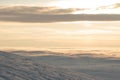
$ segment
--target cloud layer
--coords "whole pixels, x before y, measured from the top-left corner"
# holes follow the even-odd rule
[[[115,9],[120,8],[120,3],[117,3],[115,4],[104,6],[99,7],[98,9]]]
[[[79,11],[83,11],[87,9],[70,8],[66,9],[59,9],[55,7],[42,7],[26,6],[12,6],[10,7],[0,6],[0,21],[16,22],[29,22],[27,23],[31,22],[35,23],[36,21],[36,23],[49,22],[63,22],[67,21],[65,22],[74,21],[120,21],[120,15],[118,14],[71,14],[74,12]]]

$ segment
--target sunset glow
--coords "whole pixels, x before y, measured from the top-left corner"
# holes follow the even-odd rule
[[[76,0],[78,1],[72,0],[60,0],[56,1],[51,2],[50,6],[51,5],[56,6],[62,8],[96,8],[102,6],[114,4],[120,2],[119,0],[105,0],[107,1],[101,0]]]
[[[54,1],[47,5],[51,6],[55,6],[59,8],[65,9],[72,8],[76,8],[81,9],[72,13],[75,14],[107,14],[105,13],[110,14],[119,14],[120,12],[120,8],[115,9],[115,7],[113,10],[113,8],[115,5],[114,4],[120,3],[120,1],[118,0],[105,0],[107,1],[101,0],[76,0],[78,1],[70,0],[62,0],[58,1]],[[107,7],[107,9],[105,8],[103,8],[103,7]],[[101,8],[102,6],[102,9]]]
[[[120,80],[120,22],[120,0],[0,0],[0,80]]]
[[[0,8],[0,39],[1,43],[0,44],[0,48],[9,48],[7,47],[16,48],[31,48],[29,47],[38,48],[64,48],[68,48],[95,47],[100,47],[98,48],[105,47],[112,47],[116,48],[120,47],[120,26],[120,0],[105,0],[107,1],[101,0],[76,0],[78,1],[72,0],[37,0],[36,2],[32,0],[29,0],[27,3],[25,0],[19,1],[13,1],[6,0],[0,2],[1,7]]]

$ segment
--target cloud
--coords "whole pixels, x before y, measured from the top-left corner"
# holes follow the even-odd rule
[[[120,8],[120,3],[117,3],[115,4],[104,6],[99,7],[98,9],[115,9]]]
[[[71,8],[65,9],[59,9],[55,7],[35,7],[31,6],[33,7],[29,6],[16,6],[8,7],[0,6],[0,21],[16,22],[26,22],[30,23],[29,22],[37,23],[56,22],[62,22],[77,21],[87,21],[85,20],[90,21],[120,21],[120,15],[118,14],[71,14],[76,11],[81,11],[79,10],[83,11],[84,9]]]
[[[114,5],[113,4],[114,8],[120,8],[120,3],[118,3]]]
[[[8,5],[8,7],[2,6],[0,6],[0,14],[3,14],[1,13],[6,14],[69,14],[76,11],[81,10],[85,10],[83,9],[72,8],[64,9],[59,9],[56,7],[44,7],[30,6],[13,6],[9,7]]]

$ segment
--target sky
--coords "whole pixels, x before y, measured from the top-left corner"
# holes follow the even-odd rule
[[[105,0],[107,1],[101,0],[72,0],[19,0],[21,1],[13,0],[0,0],[0,48],[12,48],[17,49],[22,48],[26,48],[30,49],[35,48],[41,49],[42,48],[82,48],[80,47],[87,48],[105,48],[103,47],[112,48],[119,48],[120,46],[120,0]]]

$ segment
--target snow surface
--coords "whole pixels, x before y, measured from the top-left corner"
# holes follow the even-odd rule
[[[61,68],[56,68],[58,67],[48,65],[43,63],[35,62],[29,58],[24,57],[19,55],[13,54],[6,52],[0,51],[0,80],[100,80],[92,76],[82,73],[81,73],[74,71]]]

